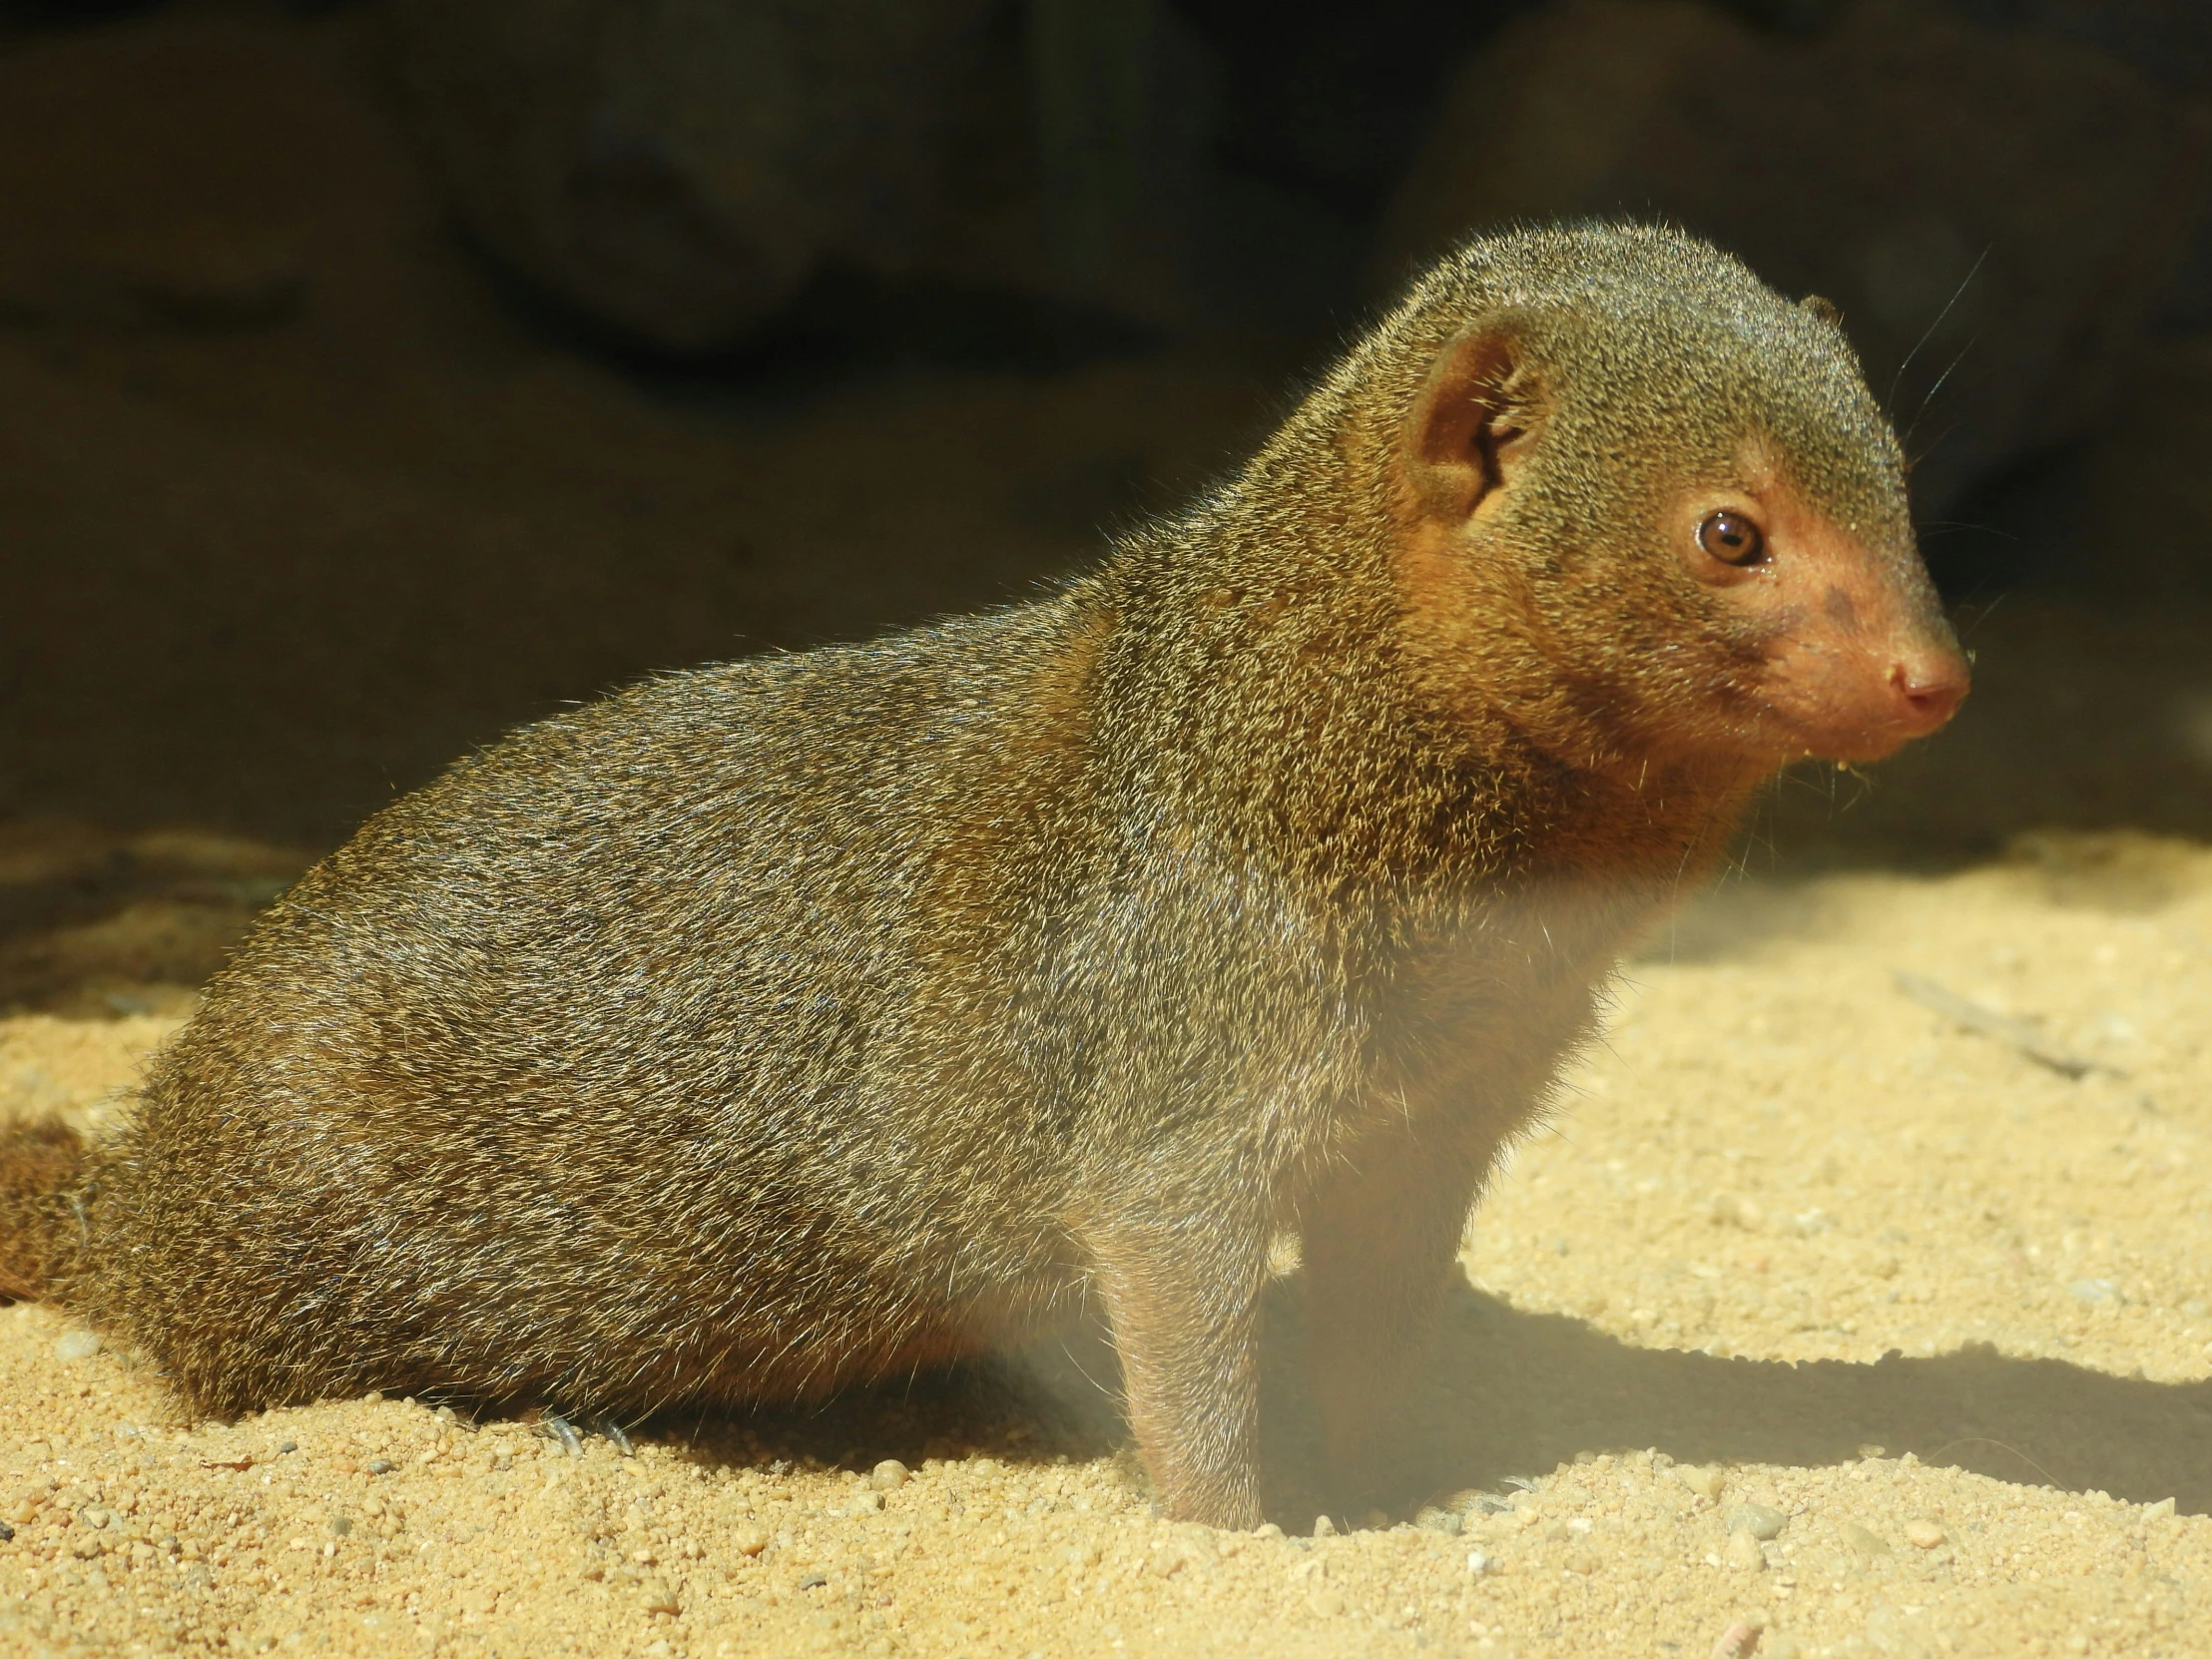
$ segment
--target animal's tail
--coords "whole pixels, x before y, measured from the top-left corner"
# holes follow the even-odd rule
[[[45,1295],[80,1222],[73,1195],[85,1172],[86,1146],[81,1134],[57,1118],[0,1124],[0,1296],[31,1301]]]

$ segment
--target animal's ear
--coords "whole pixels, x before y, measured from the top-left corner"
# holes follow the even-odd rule
[[[1800,307],[1822,321],[1840,327],[1843,322],[1842,310],[1832,301],[1821,294],[1808,294],[1799,301]]]
[[[1406,427],[1403,461],[1420,512],[1451,523],[1465,519],[1510,483],[1539,434],[1544,417],[1541,387],[1527,354],[1509,326],[1493,324],[1463,335],[1440,352],[1414,405]]]

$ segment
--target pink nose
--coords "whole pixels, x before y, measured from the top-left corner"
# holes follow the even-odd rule
[[[1964,659],[1956,650],[1943,649],[1913,654],[1893,666],[1888,680],[1897,695],[1899,724],[1916,736],[1924,736],[1942,727],[1955,713],[1970,689],[1970,674]]]

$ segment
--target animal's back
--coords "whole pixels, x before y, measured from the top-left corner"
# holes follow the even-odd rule
[[[199,1402],[215,1409],[383,1383],[614,1406],[684,1395],[770,1395],[928,1361],[989,1335],[994,1320],[1064,1285],[1053,1229],[1037,1213],[1061,1140],[1018,1099],[994,1111],[974,1091],[1018,1091],[984,1008],[936,1018],[945,999],[1002,1000],[1019,950],[964,951],[931,887],[1056,881],[1082,831],[1082,732],[1038,732],[1038,681],[1063,671],[1076,612],[1066,599],[860,646],[745,662],[661,680],[519,733],[386,811],[266,917],[150,1078],[139,1118],[104,1164],[80,1305],[147,1343]],[[993,832],[1039,810],[1059,815],[1054,834]]]

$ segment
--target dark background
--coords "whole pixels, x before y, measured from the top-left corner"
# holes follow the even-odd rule
[[[133,932],[137,976],[195,981],[239,914],[381,804],[507,727],[640,675],[771,646],[796,647],[1017,598],[1234,464],[1416,262],[1469,230],[1524,217],[1623,212],[1674,218],[1731,246],[1779,285],[1835,298],[1909,441],[1927,552],[1977,658],[1977,693],[1949,732],[1867,778],[1818,771],[1780,784],[1746,842],[1753,868],[1982,858],[2054,827],[2212,833],[2212,10],[2193,0],[360,0],[351,4],[0,2],[0,1000],[41,1001],[62,952],[99,957],[101,918],[160,900],[170,942]]]

